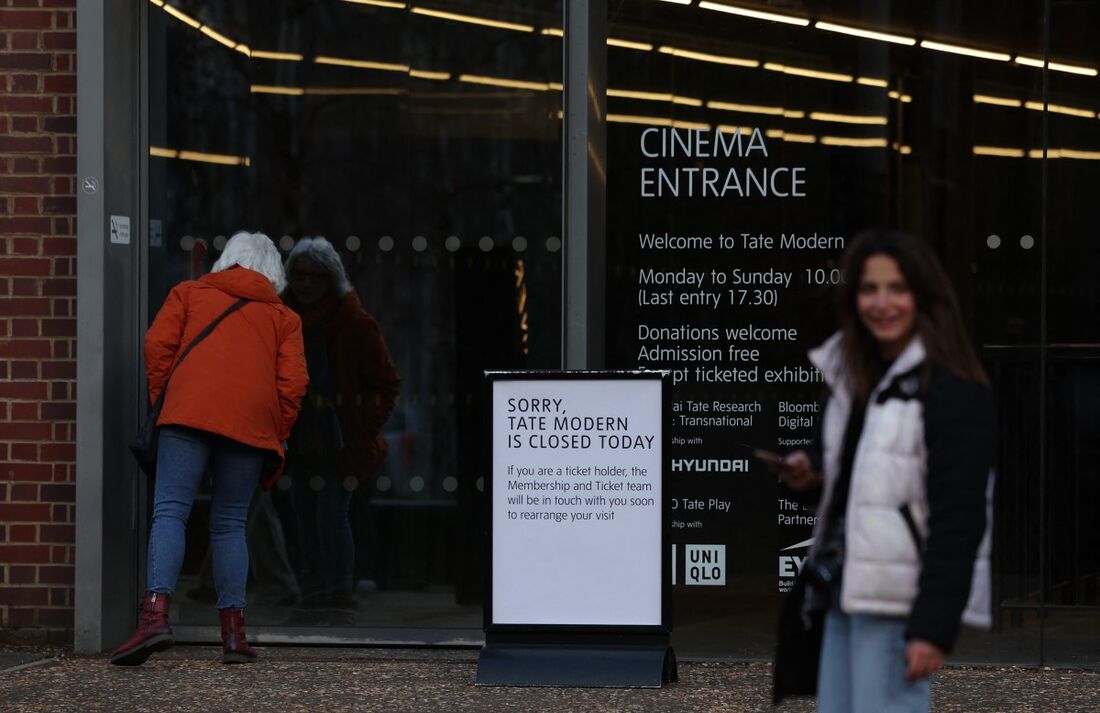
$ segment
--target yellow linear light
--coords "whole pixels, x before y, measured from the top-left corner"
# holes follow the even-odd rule
[[[783,138],[785,132],[781,129],[767,129],[765,132],[765,136],[769,138]]]
[[[820,21],[815,23],[814,27],[817,29],[839,33],[863,38],[876,40],[909,46],[916,44],[916,39],[909,37],[873,31],[827,22]]]
[[[1022,56],[1017,56],[1014,61],[1018,64],[1026,66],[1041,68],[1047,66],[1052,70],[1081,75],[1094,77],[1098,75],[1098,69],[1091,67],[1054,62],[1045,63],[1040,59]]]
[[[711,10],[757,19],[771,21],[805,27],[811,23],[808,19],[799,17],[759,11],[746,8],[728,5],[705,0],[699,3],[699,8]]]
[[[1097,114],[1095,111],[1084,109],[1054,104],[1047,104],[1046,108],[1049,112],[1084,118],[1096,118]],[[1043,102],[1028,101],[1024,103],[1024,107],[1030,110],[1039,111],[1043,111],[1044,107]]]
[[[1087,151],[1062,148],[1064,149],[1055,149],[1058,153],[1058,158],[1065,158],[1085,160],[1100,160],[1100,152],[1094,151]]]
[[[801,119],[805,118],[806,114],[804,111],[798,110],[784,110],[782,116],[785,118],[797,119]]]
[[[541,91],[547,91],[551,89],[549,83],[491,77],[476,75],[463,74],[458,77],[458,81],[462,82],[511,88]]]
[[[296,87],[273,85],[251,85],[250,92],[256,94],[268,94],[294,96],[300,96],[305,94],[305,89],[300,87]]]
[[[564,31],[559,28],[543,28],[540,32],[540,34],[545,35],[559,37],[564,37]]]
[[[454,21],[522,32],[534,32],[535,28],[530,25],[508,22],[473,16],[420,7],[412,7],[411,13]]]
[[[784,109],[780,107],[741,104],[719,101],[709,101],[705,103],[707,108],[719,110],[780,116],[784,115]]]
[[[250,166],[251,162],[249,157],[180,150],[178,154],[179,160],[185,160],[208,163],[222,165],[231,165]]]
[[[888,141],[884,138],[860,138],[829,136],[822,136],[819,142],[825,145],[862,148],[884,148],[888,146]]]
[[[803,143],[816,143],[818,138],[814,135],[806,134],[784,133],[783,137],[782,137],[785,142]]]
[[[908,155],[912,153],[912,147],[908,145],[903,145],[898,142],[894,142],[890,145],[893,149],[903,155]]]
[[[973,98],[974,103],[1019,108],[1023,106],[1023,102],[1020,100],[995,96],[975,94]]]
[[[672,126],[672,120],[666,117],[658,117],[634,115],[614,114],[608,113],[605,119],[611,123],[618,123],[637,124],[659,126]]]
[[[165,4],[163,0],[150,0],[151,4],[153,4],[158,7],[163,7],[164,3]]]
[[[169,14],[195,29],[201,29],[202,24],[193,18],[172,6],[172,5],[165,3],[162,9]]]
[[[740,126],[724,124],[720,124],[716,127],[720,132],[731,134],[740,133],[743,135],[751,135],[754,130],[752,127]]]
[[[711,125],[704,122],[696,122],[681,120],[674,120],[671,125],[674,128],[688,129],[706,131],[711,130]]]
[[[888,88],[888,83],[886,80],[874,78],[862,77],[857,77],[856,82],[861,85],[870,86],[880,88]]]
[[[774,71],[792,75],[831,81],[845,82],[846,83],[854,81],[855,77],[846,74],[827,72],[776,63],[768,62],[763,65],[766,70]]]
[[[550,90],[559,91],[563,91],[564,87],[562,83],[558,82],[548,82],[548,86]]]
[[[406,3],[393,0],[343,0],[344,2],[396,9],[406,9]]]
[[[393,71],[407,73],[410,69],[409,65],[404,65],[352,59],[324,56],[318,56],[314,58],[314,62],[320,64],[386,71]]]
[[[661,0],[661,1],[673,4],[684,5],[689,5],[693,0]]]
[[[178,150],[164,148],[160,147],[150,146],[149,153],[152,156],[166,158],[177,158],[179,153]]]
[[[889,98],[901,101],[903,103],[912,103],[912,98],[909,94],[904,94],[894,90],[888,92]]]
[[[305,95],[322,96],[397,96],[407,94],[407,90],[400,88],[381,88],[359,87],[340,88],[338,87],[313,87],[305,89]]]
[[[677,104],[699,107],[703,105],[702,100],[689,97],[684,97],[671,94],[630,90],[615,89],[609,88],[607,92],[608,97],[626,98],[651,101],[658,101],[671,102]]]
[[[409,75],[413,78],[441,81],[449,80],[451,76],[450,72],[427,71],[425,70],[409,69]]]
[[[235,49],[238,43],[223,35],[222,35],[206,25],[200,26],[200,32],[206,35],[221,44],[231,49]]]
[[[1027,152],[1027,157],[1035,159],[1040,159],[1044,157],[1044,153],[1042,149],[1032,149]],[[1061,152],[1057,149],[1048,149],[1045,156],[1052,159],[1061,157]]]
[[[962,55],[984,59],[1007,62],[1011,59],[1011,55],[1005,53],[988,51],[956,45],[937,42],[926,40],[920,41],[920,47],[933,50]]]
[[[1004,157],[1021,158],[1025,156],[1024,150],[1015,148],[992,146],[983,146],[975,145],[973,148],[973,155]]]
[[[251,50],[251,57],[262,59],[293,61],[303,61],[303,55],[298,53],[283,52],[275,51]]]
[[[887,125],[887,117],[862,115],[853,115],[823,112],[812,112],[808,115],[811,120],[833,122],[867,125]]]
[[[638,42],[609,37],[608,37],[606,42],[610,46],[646,51],[650,51],[653,49],[653,45],[649,43]]]
[[[250,48],[246,45],[240,42],[234,49],[248,57],[252,57],[252,52]]]
[[[662,53],[682,58],[727,65],[744,67],[755,68],[760,66],[760,62],[756,60],[692,51],[669,46],[661,46],[658,51]]]

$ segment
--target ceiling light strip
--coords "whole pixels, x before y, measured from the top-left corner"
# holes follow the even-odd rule
[[[927,49],[978,58],[1006,62],[1011,60],[1011,55],[1005,53],[982,50],[956,45],[926,40],[920,41],[920,47]]]
[[[415,14],[453,21],[521,32],[535,32],[535,27],[529,25],[502,21],[479,17],[420,7],[412,7],[411,12]]]
[[[700,8],[756,19],[765,20],[804,27],[809,25],[810,21],[806,18],[761,11],[704,0],[698,4]]]
[[[827,22],[818,21],[813,25],[817,29],[859,37],[903,45],[908,46],[912,46],[916,44],[915,38],[868,30]]]

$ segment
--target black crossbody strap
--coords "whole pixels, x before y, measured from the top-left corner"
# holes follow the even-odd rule
[[[157,403],[154,408],[158,412],[162,406],[170,379],[178,367],[194,347],[211,333],[218,325],[225,318],[242,307],[251,300],[245,298],[241,298],[229,307],[202,330],[188,345],[173,366],[158,397]]]

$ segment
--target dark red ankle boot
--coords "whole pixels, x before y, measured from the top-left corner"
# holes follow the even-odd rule
[[[223,644],[223,663],[227,664],[246,663],[254,663],[258,657],[258,653],[250,647],[246,639],[244,624],[243,609],[220,609],[221,633]]]
[[[174,641],[168,618],[171,595],[151,592],[146,594],[143,601],[142,610],[137,629],[131,637],[113,652],[110,660],[111,664],[123,666],[138,666],[154,653],[166,650],[174,645]]]

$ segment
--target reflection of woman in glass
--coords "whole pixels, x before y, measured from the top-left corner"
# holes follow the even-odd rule
[[[956,641],[960,622],[988,627],[991,617],[990,606],[988,497],[995,436],[995,417],[988,381],[966,335],[954,293],[938,260],[926,244],[908,235],[871,230],[855,238],[846,256],[840,307],[841,331],[810,355],[832,391],[822,419],[821,454],[791,453],[780,472],[794,490],[809,490],[824,483],[807,571],[811,588],[807,603],[827,609],[818,680],[818,711],[928,711],[931,679]]]
[[[386,456],[388,446],[379,433],[393,410],[399,390],[399,377],[376,320],[363,308],[344,271],[339,255],[326,239],[318,238],[299,240],[285,263],[289,284],[283,300],[302,317],[310,384],[298,422],[291,436],[289,452],[293,500],[298,519],[299,540],[302,551],[302,609],[332,609],[332,624],[355,624],[353,574],[355,551],[348,513],[353,490],[376,473]]]

